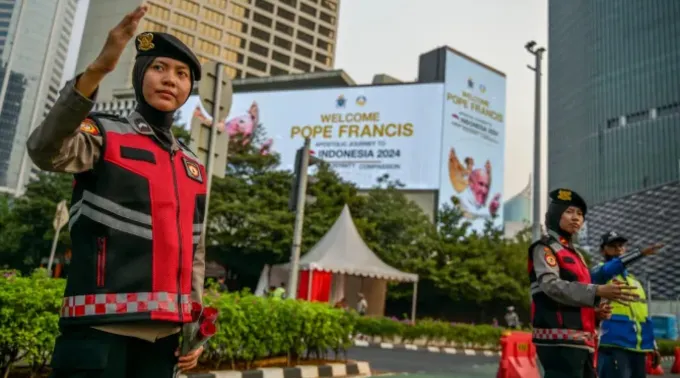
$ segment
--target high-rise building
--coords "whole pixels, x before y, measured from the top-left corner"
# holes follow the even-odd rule
[[[76,0],[0,0],[0,46],[2,50],[0,58],[0,135],[0,191],[11,192],[21,192],[28,178],[32,165],[26,153],[26,140],[33,126],[39,123],[57,99],[68,49],[76,6]]]
[[[579,0],[575,1],[551,0],[549,4],[548,85],[548,188],[568,187],[578,191],[593,205],[680,179],[680,12],[680,2],[662,0],[630,1]]]
[[[115,26],[126,13],[143,3],[149,6],[147,14],[140,24],[138,31],[151,31],[171,33],[188,45],[198,56],[202,63],[210,59],[224,63],[227,74],[233,78],[272,76],[295,73],[327,71],[332,69],[335,57],[339,0],[102,0],[90,0],[76,71],[83,71],[99,54],[109,30]],[[123,115],[135,107],[131,78],[135,52],[134,47],[131,43],[124,52],[115,71],[106,77],[99,89],[97,110],[113,111]]]
[[[532,197],[531,178],[526,187],[521,191],[503,203],[503,216],[505,236],[510,238],[513,237],[530,226],[532,221]]]
[[[9,29],[12,17],[12,13],[16,2],[16,0],[2,0],[0,3],[0,55],[4,49],[7,39],[9,33]]]

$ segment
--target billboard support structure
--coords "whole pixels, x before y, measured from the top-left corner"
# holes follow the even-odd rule
[[[529,69],[535,72],[535,84],[534,145],[533,180],[533,189],[532,193],[533,201],[532,234],[533,240],[538,240],[541,236],[540,208],[541,190],[541,97],[542,56],[546,49],[542,47],[536,48],[536,41],[530,41],[524,46],[530,53],[535,56],[535,67],[528,66]]]

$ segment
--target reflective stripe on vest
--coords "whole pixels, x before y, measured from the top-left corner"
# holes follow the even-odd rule
[[[532,338],[539,340],[563,340],[580,341],[584,341],[588,343],[594,342],[596,338],[596,334],[589,332],[580,330],[566,329],[545,329],[535,328],[532,332]]]
[[[177,299],[177,295],[172,293],[162,292],[157,292],[151,293],[147,292],[145,293],[99,294],[83,295],[64,297],[61,312],[61,316],[66,318],[96,315],[121,314],[144,313],[152,312],[159,313],[178,313]],[[191,310],[189,295],[180,295],[182,310],[185,316],[190,316]]]
[[[69,211],[70,216],[69,225],[69,231],[80,217],[84,216],[94,221],[113,229],[150,240],[152,239],[152,217],[149,215],[132,210],[111,201],[86,190],[84,191],[81,199],[72,205]],[[202,223],[197,223],[193,225],[193,243],[198,244],[202,228]],[[99,210],[100,208],[117,216],[116,218]]]

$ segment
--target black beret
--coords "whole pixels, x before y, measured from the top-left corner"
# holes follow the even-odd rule
[[[135,42],[137,53],[136,57],[144,56],[172,58],[185,63],[189,66],[194,80],[198,82],[201,78],[201,65],[198,59],[188,46],[174,36],[170,34],[158,32],[143,32],[136,37]]]
[[[551,200],[551,203],[557,204],[561,204],[570,206],[574,206],[581,209],[585,215],[587,211],[587,206],[585,200],[579,195],[575,192],[569,189],[562,188],[556,189],[550,192],[549,196]]]

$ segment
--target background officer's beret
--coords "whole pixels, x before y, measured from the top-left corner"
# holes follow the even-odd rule
[[[574,206],[581,209],[585,215],[587,211],[587,206],[585,200],[579,195],[575,192],[569,189],[561,188],[560,189],[556,189],[550,192],[549,195],[552,203],[557,204],[561,204],[570,206]]]
[[[193,80],[198,81],[201,79],[201,66],[198,59],[188,46],[171,34],[156,32],[145,32],[138,35],[135,39],[135,45],[137,52],[136,57],[144,56],[172,58],[187,64],[192,72]]]

